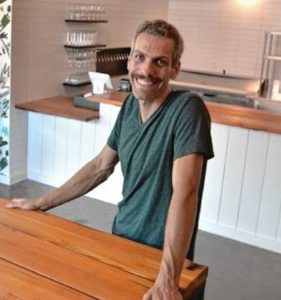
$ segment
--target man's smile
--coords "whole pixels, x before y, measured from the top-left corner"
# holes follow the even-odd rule
[[[132,77],[134,81],[134,84],[138,87],[148,88],[153,87],[161,82],[162,81],[158,78],[153,78],[152,76],[144,77],[146,76],[134,75]]]

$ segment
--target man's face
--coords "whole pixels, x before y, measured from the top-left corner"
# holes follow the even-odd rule
[[[136,98],[145,101],[155,101],[160,99],[163,100],[165,99],[170,90],[168,83],[170,79],[175,79],[179,71],[180,63],[177,63],[174,67],[172,64],[172,57],[175,45],[173,40],[169,38],[154,36],[146,33],[142,33],[136,39],[133,50],[128,61],[128,66],[129,76],[133,92]]]

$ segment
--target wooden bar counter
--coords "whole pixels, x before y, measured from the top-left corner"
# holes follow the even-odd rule
[[[82,299],[133,300],[141,299],[146,290],[152,286],[157,274],[161,257],[161,251],[153,248],[83,226],[73,222],[40,211],[25,211],[17,209],[9,209],[5,207],[7,200],[0,198],[0,299],[20,299],[33,300],[38,299],[51,300],[55,299],[76,300]],[[206,282],[208,267],[198,265],[187,260],[186,259],[180,282],[180,287],[185,299],[190,299],[200,286]]]
[[[260,130],[275,133],[281,133],[281,113],[277,113],[263,110],[219,103],[205,101],[207,107],[210,113],[212,122],[222,124],[257,130]],[[99,112],[94,110],[74,107],[71,97],[59,96],[54,97],[46,98],[24,103],[16,104],[15,107],[19,109],[68,118],[84,121],[88,121],[99,118]],[[93,102],[121,106],[128,94],[124,92],[114,91],[101,95],[97,95],[88,97],[87,100]]]
[[[209,111],[211,117],[211,121],[215,123],[230,125],[245,128],[257,130],[261,130],[276,133],[281,133],[281,114],[267,111],[233,105],[204,101]],[[97,95],[86,98],[90,101],[115,105],[121,106],[127,94],[123,92],[113,91],[103,95]]]

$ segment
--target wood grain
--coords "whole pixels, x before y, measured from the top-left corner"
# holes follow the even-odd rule
[[[281,133],[281,114],[275,113],[249,108],[232,105],[204,101],[209,111],[211,117],[211,121],[216,123],[235,126],[245,128],[259,130],[276,133]],[[125,98],[128,94],[127,93],[115,91],[101,96],[94,96],[87,98],[90,101],[111,104],[122,106]]]
[[[79,292],[71,288],[60,284],[47,278],[41,276],[33,272],[6,261],[0,258],[0,299],[26,299],[30,300],[47,299],[58,299],[58,295],[60,300],[89,300],[93,298]]]
[[[99,111],[84,108],[76,107],[73,105],[71,97],[58,96],[54,97],[46,98],[23,103],[17,104],[14,106],[19,109],[35,112],[52,115],[68,118],[84,121],[89,121],[95,119],[99,117]]]
[[[0,198],[0,258],[15,265],[23,267],[50,280],[60,283],[69,288],[80,291],[87,296],[108,299],[140,299],[145,291],[153,284],[158,271],[161,258],[161,251],[156,249],[86,227],[45,213],[5,208],[5,200]],[[207,275],[207,267],[196,265],[186,260],[180,285],[186,300],[206,279]]]
[[[212,122],[220,124],[230,125],[239,127],[276,133],[281,133],[281,114],[256,109],[205,101],[205,103],[210,113]],[[71,98],[60,96],[50,98],[42,99],[16,105],[15,107],[24,110],[48,114],[85,121],[88,121],[99,117],[99,113],[93,110],[81,108],[77,108],[72,105]],[[98,95],[87,97],[88,101],[113,105],[120,106],[122,105],[128,93],[116,91],[110,91],[103,95]]]

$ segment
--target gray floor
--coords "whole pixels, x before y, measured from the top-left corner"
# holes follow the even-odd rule
[[[277,300],[281,299],[281,255],[260,249],[227,239],[204,232],[199,231],[197,241],[195,261],[209,266],[209,272],[205,300]],[[110,232],[111,223],[117,208],[113,205],[85,197],[48,211],[55,214],[99,229]],[[9,199],[16,197],[36,197],[45,193],[51,189],[51,187],[27,180],[12,186],[0,185],[0,196]]]

